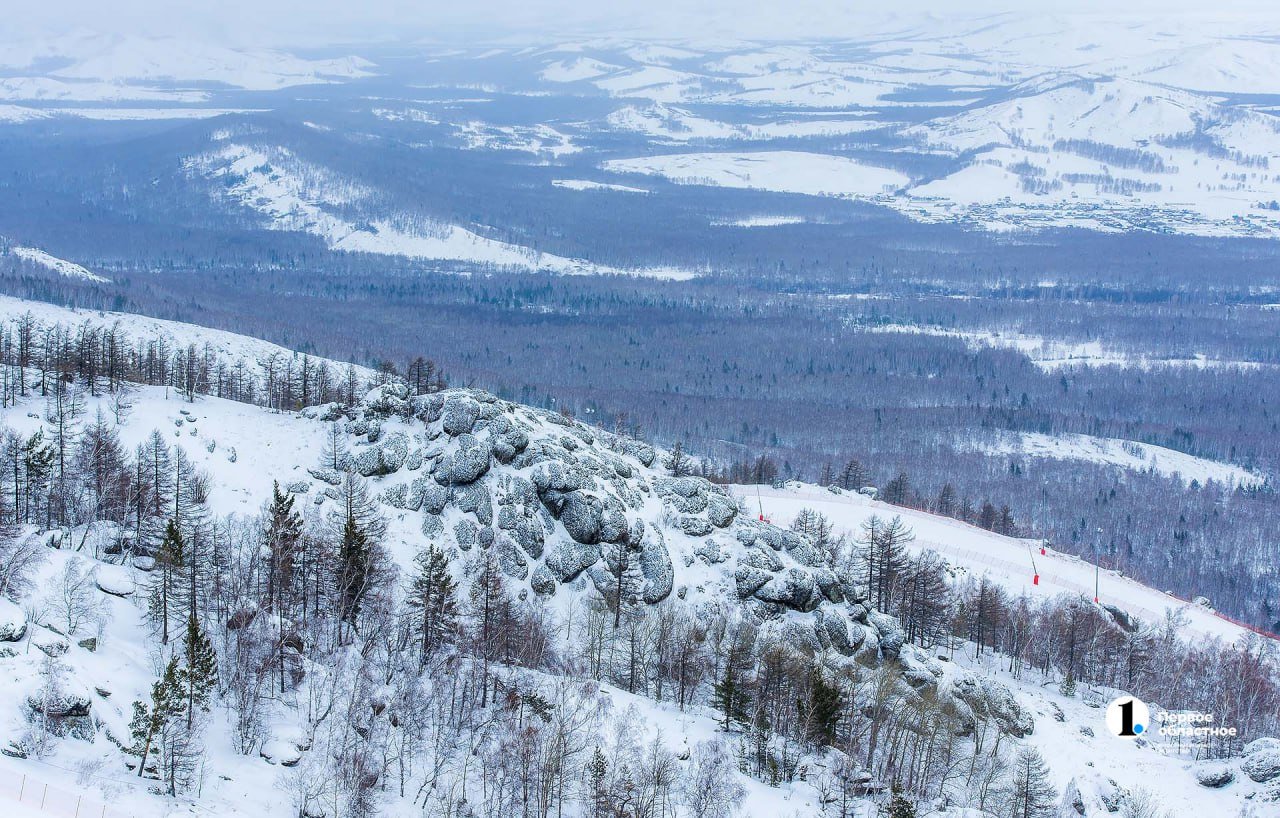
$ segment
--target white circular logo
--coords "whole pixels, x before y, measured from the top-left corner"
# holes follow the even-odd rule
[[[1151,729],[1151,718],[1148,706],[1141,700],[1131,696],[1114,699],[1108,706],[1105,715],[1105,722],[1108,729],[1114,736],[1127,740],[1134,740],[1146,734]]]

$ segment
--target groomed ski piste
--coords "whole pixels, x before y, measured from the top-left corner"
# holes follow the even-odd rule
[[[1096,571],[1094,564],[1079,557],[1057,551],[1039,540],[1008,537],[956,520],[882,502],[856,492],[836,492],[810,484],[789,483],[782,487],[733,486],[734,490],[748,508],[759,509],[765,518],[786,525],[805,507],[821,512],[831,521],[836,532],[858,537],[867,519],[901,517],[915,535],[908,548],[914,552],[932,549],[952,566],[977,578],[985,575],[1013,595],[1049,598],[1066,592],[1093,599],[1096,587],[1099,604],[1114,605],[1152,625],[1162,622],[1170,611],[1185,617],[1184,631],[1188,637],[1217,638],[1232,644],[1253,630],[1220,616],[1211,609],[1142,584],[1105,567]]]

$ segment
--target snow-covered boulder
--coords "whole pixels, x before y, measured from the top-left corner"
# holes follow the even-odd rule
[[[869,616],[869,622],[876,630],[882,655],[891,659],[897,657],[905,641],[905,633],[898,619],[889,615],[878,612],[872,612]]]
[[[672,590],[674,577],[674,567],[667,548],[662,539],[661,533],[654,529],[644,536],[639,558],[639,567],[644,580],[644,584],[641,595],[646,603],[655,604],[669,596]]]
[[[1244,750],[1244,755],[1247,756],[1267,750],[1280,751],[1280,738],[1268,737],[1262,737],[1252,741],[1245,745]]]
[[[600,550],[598,545],[590,545],[574,542],[558,542],[547,554],[544,561],[546,566],[560,583],[569,582],[578,577],[581,573],[600,559]]]
[[[1228,767],[1219,764],[1215,764],[1199,768],[1196,772],[1197,783],[1206,788],[1215,789],[1227,786],[1235,780],[1235,773]]]
[[[7,599],[0,597],[0,642],[14,642],[19,641],[25,636],[27,628],[25,615],[19,606]]]
[[[754,594],[755,598],[768,602],[773,602],[798,611],[812,611],[818,606],[819,598],[816,584],[811,574],[798,568],[790,568],[772,578]]]
[[[1280,778],[1280,750],[1262,749],[1251,753],[1246,757],[1242,765],[1242,771],[1257,783],[1265,783]]]
[[[131,571],[123,566],[104,564],[96,567],[95,582],[98,589],[107,594],[119,597],[130,597],[136,592],[136,583]]]
[[[270,764],[290,767],[297,766],[303,755],[294,743],[278,739],[272,739],[263,743],[259,755]]]
[[[490,468],[490,450],[470,434],[463,434],[457,438],[458,448],[454,451],[443,456],[437,465],[434,474],[436,481],[443,486],[471,484],[485,474]]]
[[[441,421],[444,432],[450,436],[455,437],[472,432],[479,417],[480,411],[480,404],[473,398],[467,395],[459,394],[452,394],[445,399],[442,409]]]

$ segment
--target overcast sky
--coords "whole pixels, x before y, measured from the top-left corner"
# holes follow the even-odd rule
[[[1131,13],[1159,20],[1192,12],[1219,16],[1256,16],[1273,22],[1280,18],[1280,0],[1094,0],[1022,0],[895,0],[891,3],[860,0],[556,0],[240,0],[5,0],[0,27],[19,37],[81,27],[111,33],[185,36],[243,45],[339,43],[357,41],[451,40],[511,36],[541,39],[581,33],[673,38],[704,37],[773,38],[858,35],[891,28],[886,9],[908,20],[926,15],[945,19],[977,16],[1015,10],[1040,14]]]

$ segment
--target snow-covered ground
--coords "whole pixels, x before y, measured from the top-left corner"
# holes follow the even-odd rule
[[[974,442],[960,447],[996,454],[1065,460],[1079,460],[1113,466],[1130,471],[1150,471],[1167,476],[1179,476],[1186,484],[1193,480],[1202,484],[1211,480],[1229,486],[1258,486],[1265,482],[1266,477],[1238,466],[1191,455],[1161,446],[1133,441],[1076,434],[1062,434],[1052,435],[1028,432],[1001,432],[993,443]]]
[[[873,197],[890,192],[909,181],[905,175],[890,169],[866,164],[849,158],[797,151],[760,151],[743,153],[717,152],[661,155],[630,159],[608,160],[603,165],[605,170],[620,173],[657,175],[685,184],[700,184],[818,195]]]
[[[577,191],[600,190],[645,194],[650,193],[647,189],[630,186],[579,179],[553,179],[552,185],[560,188]]]
[[[852,324],[863,332],[917,333],[958,339],[974,349],[993,348],[1013,349],[1025,355],[1037,367],[1048,372],[1074,366],[1114,366],[1143,369],[1161,367],[1220,368],[1253,369],[1275,365],[1261,362],[1220,359],[1201,354],[1185,357],[1158,356],[1119,350],[1099,340],[1070,341],[1015,331],[957,329],[925,324],[884,323],[880,324]]]
[[[41,249],[29,247],[18,246],[10,248],[9,252],[16,257],[39,265],[69,278],[77,278],[100,283],[109,283],[110,279],[94,273],[79,264],[56,257]]]
[[[855,492],[834,493],[824,488],[802,484],[790,484],[783,488],[747,486],[732,487],[749,510],[763,509],[764,516],[776,524],[789,525],[800,511],[809,507],[827,516],[837,531],[857,537],[864,522],[875,515],[885,520],[899,515],[915,534],[912,550],[932,549],[949,563],[976,577],[986,575],[1011,593],[1046,598],[1065,593],[1094,597],[1095,566],[1075,556],[1064,554],[1049,548],[1044,556],[1039,553],[1041,542],[1007,537],[946,517],[942,517],[873,500]],[[1187,635],[1235,641],[1250,632],[1202,608],[1108,570],[1099,571],[1099,601],[1121,608],[1151,624],[1163,621],[1167,611],[1183,612],[1187,619]],[[1037,569],[1040,577],[1038,586],[1032,582]]]
[[[59,323],[75,327],[84,324],[101,328],[119,327],[135,341],[163,340],[171,350],[193,345],[202,350],[207,345],[231,366],[242,363],[248,376],[261,379],[263,363],[275,356],[282,360],[298,355],[293,350],[253,337],[183,322],[164,320],[133,314],[81,309],[70,309],[43,302],[25,300],[8,296],[0,296],[0,321],[9,323],[29,313],[41,327]],[[368,367],[333,361],[332,365],[344,372],[348,366],[354,366],[359,377],[367,380],[375,374]]]
[[[665,268],[621,269],[542,252],[479,235],[459,226],[401,214],[378,213],[374,218],[358,216],[352,211],[374,198],[374,191],[361,184],[343,178],[326,169],[300,160],[285,148],[252,146],[233,142],[186,161],[188,172],[218,182],[210,188],[210,195],[224,198],[262,214],[271,229],[307,232],[320,237],[334,250],[551,271],[562,274],[624,274],[672,279],[693,277],[694,272]]]
[[[245,515],[257,511],[273,482],[307,481],[328,426],[319,420],[206,397],[189,404],[160,387],[144,387],[134,396],[134,408],[120,432],[125,445],[135,445],[157,428],[186,450],[195,464],[209,474],[211,511]],[[1074,781],[1091,798],[1111,780],[1128,790],[1149,789],[1159,803],[1181,815],[1234,815],[1259,788],[1244,778],[1223,792],[1196,785],[1196,764],[1155,743],[1144,747],[1110,738],[1102,725],[1102,710],[1065,697],[1032,672],[1017,680],[998,661],[973,659],[962,650],[948,657],[958,672],[975,671],[1006,684],[1035,719],[1036,729],[1027,740],[1048,757],[1054,782],[1060,793]],[[782,489],[735,487],[748,509],[760,504],[774,522],[786,524],[803,507],[824,512],[840,529],[855,533],[868,516],[900,514],[916,534],[914,548],[932,548],[962,572],[985,573],[1017,594],[1092,593],[1093,567],[1059,554],[1036,555],[1042,584],[1031,586],[1029,554],[1035,543],[1003,537],[947,519],[882,504],[858,495],[836,495],[818,487],[797,485]],[[112,613],[95,652],[72,645],[66,655],[68,686],[91,699],[97,716],[114,735],[125,735],[131,701],[144,697],[153,676],[139,596],[128,592],[145,579],[136,569],[95,563],[88,554],[50,550],[39,584],[49,588],[67,561],[82,560],[99,572],[99,585],[115,592],[101,597]],[[102,738],[93,743],[65,740],[54,754],[42,760],[0,757],[0,802],[22,816],[6,787],[25,775],[40,786],[49,785],[58,797],[108,805],[105,815],[158,816],[172,813],[174,802],[152,793],[120,768],[116,749]],[[184,813],[247,816],[284,815],[291,808],[282,770],[259,754],[241,755],[232,750],[224,712],[216,709],[208,738],[211,771],[197,800],[176,805]],[[603,724],[626,713],[643,736],[661,735],[667,747],[681,756],[719,734],[715,713],[703,706],[682,711],[603,685],[596,707]],[[1238,638],[1244,631],[1196,606],[1189,606],[1106,571],[1102,574],[1102,600],[1154,621],[1168,608],[1185,609],[1188,637]],[[816,818],[821,814],[816,785],[824,764],[815,758],[806,780],[775,787],[741,776],[747,795],[740,815],[755,818],[783,815]],[[415,524],[391,510],[391,548],[400,560],[413,551],[420,535]],[[37,683],[38,661],[11,659],[1,686],[24,690]],[[3,421],[26,433],[41,424],[35,397],[2,412]],[[22,696],[0,697],[0,724],[10,731],[22,729]],[[682,577],[689,582],[715,582],[715,570],[705,566]],[[384,815],[412,815],[412,804],[391,800]],[[272,730],[285,736],[291,728],[277,716]],[[37,628],[31,637],[38,642],[58,637]],[[286,744],[268,742],[264,747],[269,755]],[[23,797],[26,810],[36,809],[30,797]]]

